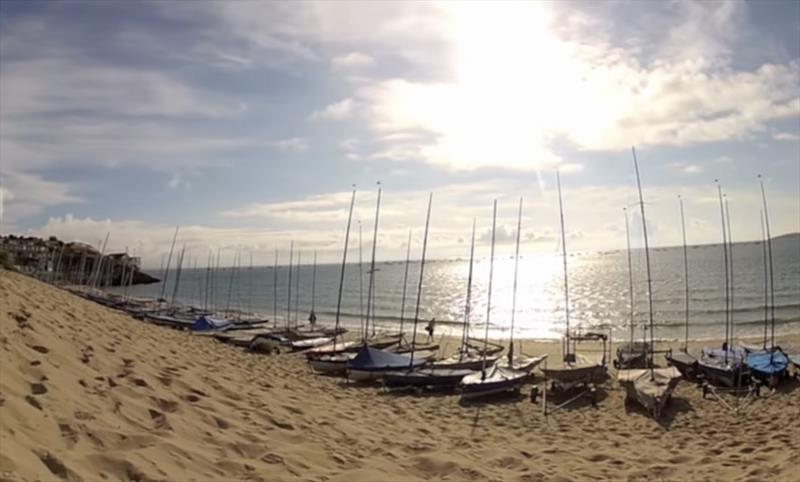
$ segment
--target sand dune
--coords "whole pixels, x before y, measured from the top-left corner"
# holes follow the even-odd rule
[[[274,481],[487,480],[520,481],[555,480],[797,480],[797,462],[800,458],[800,388],[794,383],[755,401],[742,417],[736,417],[711,400],[703,400],[698,387],[683,382],[660,424],[635,409],[625,414],[622,390],[610,381],[596,410],[587,404],[546,417],[526,398],[510,402],[462,406],[457,395],[414,395],[383,392],[380,388],[349,385],[343,379],[314,376],[300,355],[262,356],[249,354],[209,338],[152,326],[20,275],[0,271],[0,481],[54,480],[209,481],[252,480]],[[527,348],[555,352],[555,343]]]

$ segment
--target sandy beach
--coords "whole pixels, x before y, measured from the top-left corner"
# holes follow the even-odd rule
[[[540,404],[530,403],[528,385],[519,399],[478,405],[461,405],[457,394],[416,394],[385,392],[380,387],[349,384],[343,379],[313,375],[301,354],[269,356],[251,354],[209,338],[153,326],[26,277],[0,269],[0,481],[235,481],[385,481],[427,480],[564,481],[568,480],[797,481],[797,461],[800,455],[800,385],[791,380],[774,393],[765,392],[738,417],[713,400],[704,400],[698,386],[683,381],[659,423],[634,408],[626,413],[622,391],[611,378],[601,392],[598,409],[585,404],[544,417]],[[528,343],[525,352],[559,354],[559,343]]]

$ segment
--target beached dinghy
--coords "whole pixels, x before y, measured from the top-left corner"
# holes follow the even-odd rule
[[[464,369],[453,369],[433,367],[424,367],[413,370],[395,371],[385,373],[383,378],[386,386],[406,386],[429,387],[456,387],[467,376],[476,373],[472,370]]]
[[[738,346],[736,349],[718,349],[704,348],[702,356],[698,361],[698,373],[710,382],[729,387],[740,386],[743,381],[749,376],[749,371],[745,362],[746,358],[746,352]]]
[[[664,407],[671,397],[674,390],[681,378],[681,373],[675,366],[663,368],[641,369],[633,369],[619,370],[617,378],[626,391],[626,400],[637,400],[655,419],[659,418]]]
[[[500,366],[496,363],[490,367],[484,363],[480,371],[464,377],[461,382],[462,394],[462,400],[470,400],[503,393],[519,393],[523,383],[528,375],[527,371],[517,370],[509,366]],[[493,208],[492,237],[491,243],[489,275],[487,294],[487,310],[484,335],[484,361],[486,357],[488,343],[488,328],[491,323],[491,304],[495,247],[497,201],[494,199]],[[520,201],[520,214],[521,212],[521,199]],[[512,321],[514,311],[512,308]],[[513,349],[513,337],[511,346]]]
[[[550,365],[540,368],[546,379],[551,380],[555,388],[566,390],[579,385],[588,385],[603,382],[607,376],[607,369],[604,357],[602,361],[595,361],[575,353],[571,353],[572,357],[565,361],[560,365]],[[569,339],[576,340],[579,336],[573,336]]]
[[[357,354],[354,352],[345,352],[341,353],[322,355],[308,360],[309,364],[314,371],[318,373],[331,375],[336,374],[342,374],[346,373],[347,363],[354,359]]]
[[[666,355],[667,363],[671,366],[673,366],[678,369],[684,378],[689,379],[696,379],[698,372],[698,358],[687,351],[679,351],[677,352],[670,352]]]
[[[298,351],[307,350],[312,348],[324,346],[332,342],[333,338],[329,337],[320,337],[316,338],[313,338],[291,341],[289,345],[293,351]]]
[[[631,343],[626,343],[617,347],[616,358],[614,361],[614,367],[618,369],[625,369],[642,368],[646,367],[648,363],[648,359],[647,355],[650,349],[649,344],[642,342],[635,342]]]
[[[752,376],[762,381],[770,387],[776,386],[781,379],[785,377],[789,364],[789,358],[778,348],[770,350],[764,350],[747,354],[746,362]]]
[[[413,359],[411,355],[402,355],[370,347],[365,345],[358,353],[346,366],[348,379],[356,381],[363,381],[381,379],[386,372],[402,370],[409,367],[414,368],[425,365],[433,357],[434,353],[425,351],[421,352],[413,352]]]
[[[466,376],[461,380],[462,394],[461,399],[468,400],[504,393],[513,392],[519,392],[525,379],[528,374],[522,371],[512,369],[495,365],[482,372],[477,372]]]

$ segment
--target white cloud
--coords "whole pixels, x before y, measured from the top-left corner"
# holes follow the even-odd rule
[[[359,52],[351,52],[347,54],[334,57],[331,61],[332,65],[336,68],[347,68],[360,67],[373,64],[375,62],[374,58],[366,54]]]
[[[773,135],[773,139],[783,141],[795,142],[800,140],[800,135],[796,133],[785,132],[781,132]]]
[[[320,110],[313,112],[309,117],[310,120],[315,121],[320,121],[324,120],[335,121],[343,120],[349,118],[353,112],[355,107],[355,103],[352,98],[347,98],[332,104],[331,104]]]
[[[280,149],[284,151],[297,153],[305,151],[309,148],[308,142],[304,138],[294,137],[275,141],[274,140],[273,145]]]

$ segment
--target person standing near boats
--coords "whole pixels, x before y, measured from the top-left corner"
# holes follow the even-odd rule
[[[433,338],[436,321],[435,317],[434,316],[429,322],[426,327],[425,329],[428,334],[428,339],[430,342]]]

